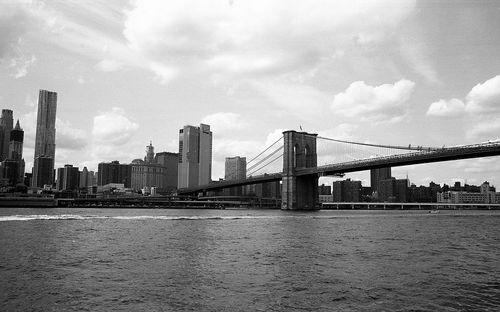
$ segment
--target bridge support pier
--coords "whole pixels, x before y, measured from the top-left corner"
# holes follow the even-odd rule
[[[287,210],[310,210],[319,209],[318,196],[318,174],[298,176],[295,171],[298,169],[317,167],[316,138],[318,134],[310,134],[305,132],[283,131],[284,141],[283,168],[282,189],[282,209]]]

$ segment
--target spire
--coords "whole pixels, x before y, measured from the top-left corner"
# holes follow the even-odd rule
[[[18,119],[15,126],[14,130],[22,130],[19,123],[19,119]]]

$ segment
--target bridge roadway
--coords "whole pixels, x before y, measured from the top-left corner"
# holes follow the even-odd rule
[[[386,167],[393,167],[437,162],[474,158],[493,156],[500,156],[500,142],[478,144],[459,146],[427,151],[421,151],[354,161],[315,167],[311,168],[296,169],[295,176],[300,176],[317,174],[321,176],[336,175],[341,175],[345,173],[367,170]],[[222,181],[190,188],[179,189],[177,194],[191,194],[199,192],[218,190],[231,187],[255,184],[282,180],[282,173],[272,173],[248,178],[244,180]]]

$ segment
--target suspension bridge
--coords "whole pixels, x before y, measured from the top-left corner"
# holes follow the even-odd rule
[[[500,141],[448,147],[400,146],[366,143],[328,138],[311,133],[289,130],[283,132],[283,136],[271,144],[247,163],[247,177],[244,179],[214,182],[210,184],[187,188],[177,190],[179,194],[199,194],[233,187],[277,181],[282,181],[282,209],[316,209],[318,202],[318,177],[323,176],[342,176],[346,173],[381,168],[411,165],[500,155]],[[319,156],[324,159],[325,164],[318,166],[318,151],[322,152]],[[282,169],[279,163],[282,158]],[[322,143],[319,147],[317,141]]]

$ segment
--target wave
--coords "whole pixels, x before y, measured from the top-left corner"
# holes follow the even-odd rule
[[[131,220],[227,220],[250,219],[275,218],[272,216],[153,216],[149,215],[137,216],[108,216],[86,215],[61,214],[59,215],[22,215],[0,216],[0,222],[5,221],[22,221],[45,220],[81,220],[104,219]]]

